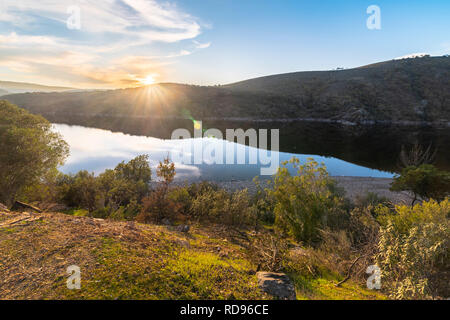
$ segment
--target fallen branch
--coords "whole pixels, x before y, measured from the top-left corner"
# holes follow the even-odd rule
[[[353,262],[349,268],[348,273],[347,271],[347,276],[341,281],[334,285],[337,287],[339,287],[344,283],[349,280],[351,276],[351,272],[353,268],[360,259],[364,257],[368,256],[368,254],[364,255],[363,255],[356,258]]]
[[[34,217],[30,215],[25,215],[27,216],[22,216],[11,221],[11,220],[5,222],[0,224],[0,228],[3,227],[8,227],[16,224],[20,222],[31,222],[42,219],[42,217]]]

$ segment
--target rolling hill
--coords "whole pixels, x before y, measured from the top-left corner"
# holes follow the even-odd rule
[[[2,97],[34,113],[44,114],[113,116],[122,117],[193,117],[197,119],[241,119],[245,120],[268,119],[302,119],[358,123],[386,122],[409,123],[437,122],[447,124],[450,120],[450,57],[427,57],[387,61],[357,68],[345,70],[291,73],[258,78],[222,86],[197,86],[169,83],[164,83],[140,88],[103,91],[48,93],[32,93],[8,95]]]
[[[7,81],[0,81],[0,95],[8,93],[16,93],[39,92],[62,92],[66,91],[73,90],[75,89],[67,87],[47,86],[30,83],[15,82]]]

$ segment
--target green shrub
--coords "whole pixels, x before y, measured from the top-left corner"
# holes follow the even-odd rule
[[[234,193],[229,193],[222,189],[215,191],[211,190],[199,194],[194,200],[193,198],[190,211],[192,217],[198,221],[206,221],[219,223],[232,226],[256,225],[257,217],[256,211],[252,205],[247,189],[241,190]]]
[[[142,211],[142,205],[139,204],[136,200],[132,200],[127,206],[122,206],[117,210],[111,213],[109,217],[110,218],[114,220],[118,220],[121,221],[125,220],[127,221],[134,220],[138,214]]]
[[[395,213],[387,214],[387,208],[379,208],[381,212],[380,217],[383,225],[380,231],[380,237],[376,259],[382,273],[382,286],[388,291],[392,298],[399,299],[425,299],[449,296],[450,292],[448,285],[450,279],[448,273],[450,269],[450,223],[448,217],[450,213],[450,200],[446,199],[440,203],[433,200],[417,205],[412,208],[407,206],[396,206]]]
[[[105,218],[117,210],[127,208],[131,204],[139,202],[149,193],[149,184],[151,176],[151,170],[148,161],[148,156],[143,155],[131,160],[127,163],[123,162],[116,166],[115,170],[107,170],[97,177],[92,173],[85,171],[81,171],[74,175],[59,175],[56,180],[57,199],[72,208],[82,208],[87,210],[95,216]],[[126,217],[132,215],[132,206],[127,211]]]
[[[410,166],[402,170],[401,175],[394,178],[394,181],[391,186],[391,191],[410,191],[415,196],[412,202],[412,206],[419,197],[425,200],[435,199],[435,200],[440,201],[450,195],[450,172],[445,171],[441,171],[432,165],[428,164],[423,164],[417,167],[415,166]]]
[[[262,222],[271,225],[275,223],[275,219],[274,208],[275,204],[273,199],[270,195],[268,189],[262,187],[258,177],[255,177],[253,180],[256,186],[256,192],[252,200],[253,206],[257,214],[257,219]]]
[[[298,240],[309,242],[313,242],[319,240],[319,230],[326,227],[337,228],[339,224],[342,224],[346,216],[344,209],[344,201],[337,189],[335,181],[329,177],[325,167],[310,159],[302,166],[297,158],[293,158],[288,162],[283,163],[275,176],[272,188],[269,191],[269,196],[274,199],[274,203],[275,223],[277,227],[293,236]],[[292,177],[286,166],[290,163],[297,171],[297,175]]]

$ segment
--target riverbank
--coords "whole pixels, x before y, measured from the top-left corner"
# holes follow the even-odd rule
[[[394,203],[410,203],[411,199],[409,195],[405,192],[393,192],[389,190],[391,184],[394,179],[388,178],[358,177],[345,176],[336,176],[331,178],[336,179],[338,186],[344,189],[346,193],[346,197],[352,200],[356,199],[359,196],[364,196],[369,192],[374,193],[381,197],[385,197]],[[216,184],[220,187],[232,192],[244,189],[248,189],[250,194],[255,194],[257,190],[256,186],[252,180],[232,180],[228,181],[209,181]],[[177,181],[173,184],[180,185],[186,184],[187,182]],[[267,180],[261,180],[261,186],[267,186]],[[151,183],[156,185],[156,181]]]
[[[407,193],[403,193],[393,192],[389,190],[391,184],[394,179],[386,178],[358,177],[342,176],[337,177],[333,177],[337,182],[340,187],[344,188],[347,197],[353,200],[358,196],[362,196],[370,192],[378,194],[381,197],[385,197],[394,203],[409,202],[410,198]],[[248,180],[246,181],[225,181],[216,183],[220,186],[230,191],[235,191],[241,189],[247,188],[251,194],[256,192],[256,187],[253,181]],[[261,184],[264,185],[264,180]]]

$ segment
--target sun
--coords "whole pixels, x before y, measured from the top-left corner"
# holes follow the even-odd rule
[[[146,85],[150,85],[155,83],[155,80],[153,76],[152,75],[148,75],[148,76],[140,81],[142,84]]]

